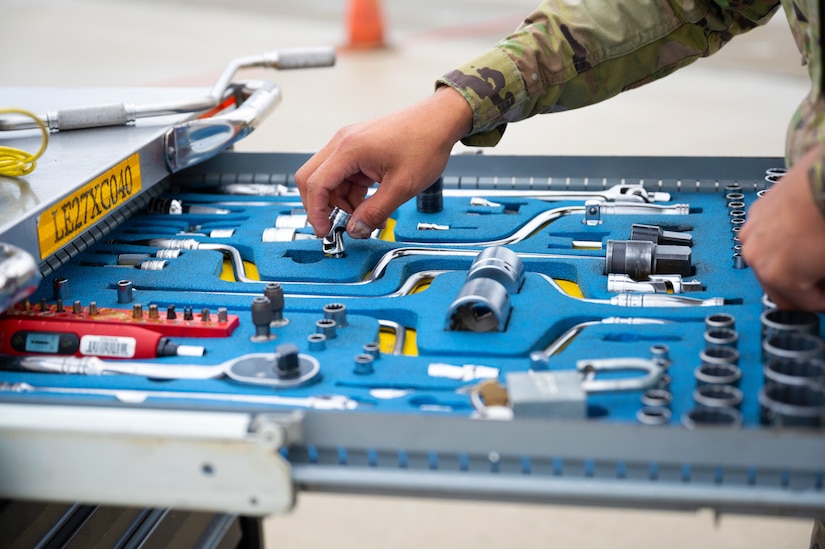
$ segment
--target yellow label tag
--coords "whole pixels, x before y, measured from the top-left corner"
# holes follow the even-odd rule
[[[142,186],[140,171],[139,153],[136,153],[116,165],[40,215],[37,226],[41,260],[46,258],[64,246],[90,226],[99,221],[124,204],[141,190]]]

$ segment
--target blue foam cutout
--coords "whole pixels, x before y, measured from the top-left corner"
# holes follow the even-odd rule
[[[241,325],[230,338],[174,338],[178,342],[206,346],[207,354],[198,364],[217,364],[241,354],[272,351],[278,343],[293,343],[309,354],[307,340],[327,303],[345,303],[349,322],[323,350],[310,353],[320,361],[322,377],[310,386],[277,390],[240,384],[226,379],[158,381],[132,376],[92,377],[0,372],[0,381],[69,388],[98,388],[302,396],[343,393],[360,401],[364,411],[468,415],[473,411],[466,388],[474,382],[431,377],[427,372],[429,363],[474,364],[499,368],[502,383],[507,372],[525,372],[531,367],[530,352],[543,349],[576,324],[611,317],[642,317],[668,320],[666,325],[603,324],[586,328],[548,363],[551,370],[571,370],[578,360],[620,357],[649,358],[651,345],[667,344],[671,357],[672,425],[695,406],[692,397],[706,315],[722,311],[735,315],[739,333],[744,400],[741,409],[747,427],[759,425],[757,395],[762,385],[759,318],[762,292],[750,269],[733,269],[732,235],[724,196],[711,193],[673,193],[672,203],[690,202],[693,213],[686,215],[606,215],[595,227],[584,224],[582,214],[562,216],[509,248],[522,254],[553,254],[523,259],[526,280],[518,294],[509,295],[512,309],[505,331],[488,333],[447,331],[447,312],[463,283],[474,257],[457,254],[407,256],[392,260],[379,279],[362,283],[385,254],[399,248],[424,247],[481,251],[480,247],[455,243],[498,240],[510,236],[541,212],[573,203],[551,203],[530,199],[497,199],[504,206],[484,208],[470,206],[468,198],[445,198],[442,213],[420,215],[411,201],[394,213],[396,242],[345,239],[345,258],[324,257],[318,239],[264,244],[260,237],[279,215],[290,214],[301,205],[293,199],[232,196],[231,214],[136,215],[48,278],[30,300],[51,299],[51,281],[57,276],[69,279],[70,301],[96,302],[99,307],[131,308],[117,302],[116,283],[127,278],[135,285],[135,301],[144,305],[208,308],[214,313],[220,306],[241,317]],[[668,230],[689,229],[695,243],[692,252],[693,277],[703,282],[703,291],[686,295],[697,298],[722,297],[739,303],[722,307],[621,308],[601,303],[589,303],[559,292],[543,276],[576,282],[587,299],[608,300],[614,295],[607,291],[603,249],[573,250],[573,241],[626,240],[632,223],[656,224]],[[184,238],[233,246],[259,271],[262,282],[245,283],[220,280],[223,254],[212,250],[185,250],[160,272],[113,266],[119,253],[153,253],[157,250],[143,243],[150,238]],[[419,356],[383,355],[374,362],[374,374],[354,374],[354,357],[379,336],[379,319],[396,322],[416,332]],[[284,287],[288,325],[272,329],[278,338],[269,344],[252,343],[251,300],[262,293],[266,281],[277,281]],[[635,422],[641,396],[638,392],[589,395],[589,415],[592,421]],[[391,298],[409,276],[427,270],[443,270],[424,292]],[[194,229],[234,229],[234,235],[221,239],[177,234]],[[177,196],[183,200],[219,207],[225,196],[189,193]],[[376,398],[372,389],[408,389],[415,392],[393,398]],[[420,221],[453,227],[447,231],[417,230]],[[186,364],[196,359],[165,357],[156,360],[161,364]],[[106,397],[59,397],[104,401]],[[746,204],[756,199],[752,193],[746,193]]]

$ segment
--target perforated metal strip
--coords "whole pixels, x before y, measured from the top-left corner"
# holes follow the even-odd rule
[[[135,197],[81,234],[67,245],[39,264],[40,273],[45,277],[51,274],[94,243],[98,242],[127,219],[139,211],[145,208],[150,200],[165,192],[168,187],[168,180],[152,187]]]
[[[641,185],[652,191],[677,192],[724,192],[727,185],[740,185],[745,192],[755,192],[766,188],[766,182],[762,180],[746,180],[708,179],[700,180],[678,179],[635,179],[616,177],[607,178],[571,177],[498,177],[458,176],[453,175],[443,177],[443,185],[444,189],[491,190],[536,191],[558,190],[571,191],[596,191],[606,189],[618,184]],[[243,173],[213,172],[178,175],[175,181],[177,186],[214,187],[236,183],[285,185],[289,194],[298,194],[294,174],[274,173]]]

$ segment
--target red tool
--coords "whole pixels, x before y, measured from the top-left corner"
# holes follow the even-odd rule
[[[158,332],[134,325],[79,322],[69,322],[20,317],[7,317],[0,320],[0,354],[11,355],[28,355],[32,354],[88,356],[128,359],[142,359],[163,356],[201,356],[205,353],[202,346],[182,345],[173,342]]]

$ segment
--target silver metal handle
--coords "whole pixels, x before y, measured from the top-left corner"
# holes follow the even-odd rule
[[[123,125],[140,118],[206,111],[220,104],[231,93],[232,79],[239,70],[250,68],[264,68],[281,70],[332,66],[335,62],[335,49],[331,47],[316,47],[276,50],[262,54],[238,58],[231,61],[206,96],[182,101],[153,103],[141,105],[135,105],[131,103],[118,103],[81,106],[52,111],[38,116],[50,129],[54,131],[106,126]],[[10,131],[37,128],[37,123],[26,117],[0,117],[0,131]]]
[[[275,83],[258,81],[245,83],[244,91],[254,90],[249,96],[237,109],[221,115],[185,122],[170,129],[164,137],[166,162],[169,170],[173,173],[208,159],[223,151],[253,131],[271,112],[281,100],[280,90]]]

